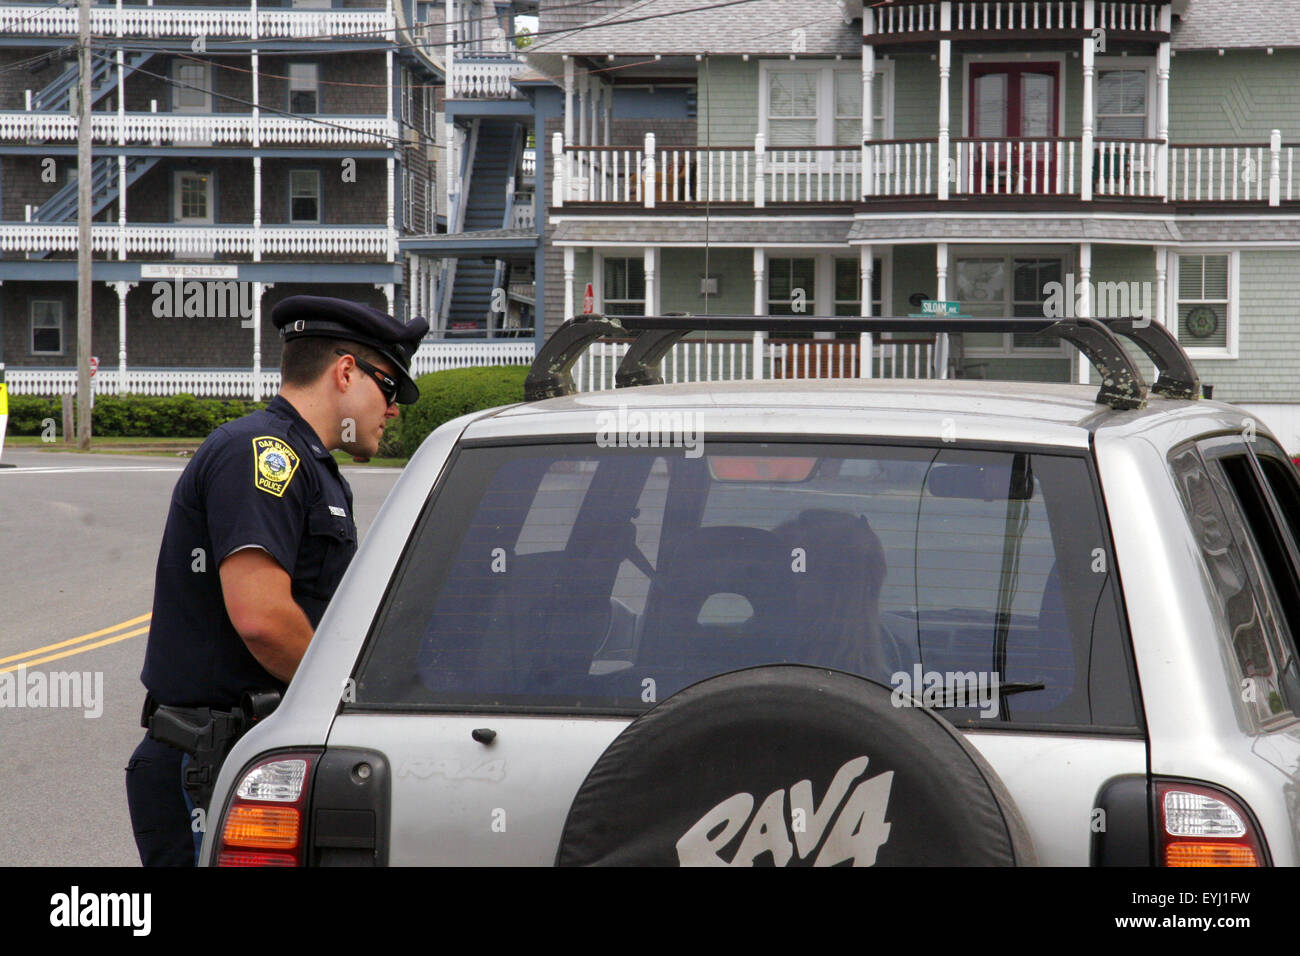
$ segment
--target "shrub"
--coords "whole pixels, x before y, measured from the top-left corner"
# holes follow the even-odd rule
[[[385,437],[379,453],[384,456],[405,457],[412,455],[427,436],[439,426],[459,416],[484,409],[523,401],[523,384],[530,368],[526,365],[452,369],[420,376],[417,380],[421,396],[415,404],[403,407],[401,417],[392,421],[385,429]]]
[[[184,438],[203,437],[225,422],[239,418],[266,405],[240,400],[201,399],[187,393],[173,396],[97,395],[92,415],[92,433],[104,437],[167,437]],[[9,433],[15,435],[40,435],[43,421],[49,417],[55,420],[58,435],[62,434],[62,399],[31,396],[10,396]]]

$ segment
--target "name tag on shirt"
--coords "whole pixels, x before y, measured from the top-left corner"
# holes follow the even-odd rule
[[[344,508],[333,506],[328,506],[329,510],[332,515],[342,517],[346,516],[346,511]]]

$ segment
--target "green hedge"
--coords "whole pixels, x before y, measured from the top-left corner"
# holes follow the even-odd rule
[[[204,437],[220,425],[265,407],[265,403],[236,400],[200,399],[188,394],[162,397],[133,395],[96,397],[92,418],[92,433],[106,437],[172,437],[181,438]],[[62,433],[62,402],[60,398],[44,398],[33,396],[10,396],[8,432],[13,435],[40,435],[44,419],[54,419],[58,434]]]
[[[401,416],[386,427],[379,455],[387,457],[410,457],[432,431],[451,419],[479,410],[523,401],[524,381],[530,369],[527,365],[493,366],[454,369],[420,376],[417,380],[421,396],[415,404],[403,407]]]

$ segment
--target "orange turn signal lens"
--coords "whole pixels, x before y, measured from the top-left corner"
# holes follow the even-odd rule
[[[1172,867],[1256,867],[1260,864],[1252,848],[1246,845],[1231,843],[1180,843],[1169,844],[1166,848],[1165,866]]]
[[[225,845],[273,849],[295,849],[299,841],[300,812],[296,808],[237,804],[231,808],[224,824],[222,838]]]

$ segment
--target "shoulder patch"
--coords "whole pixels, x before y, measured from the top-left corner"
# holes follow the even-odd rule
[[[286,442],[275,436],[260,436],[252,439],[255,457],[253,481],[255,487],[276,497],[282,497],[295,474],[301,459]]]

